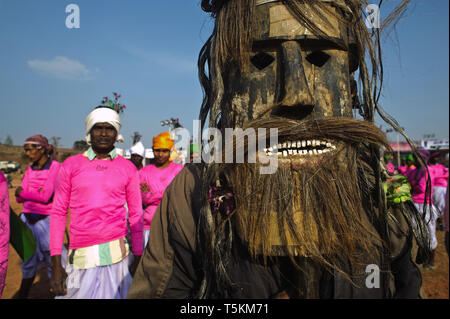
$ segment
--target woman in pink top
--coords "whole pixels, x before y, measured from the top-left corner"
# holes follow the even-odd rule
[[[439,217],[442,217],[444,211],[445,203],[445,199],[448,182],[449,173],[447,168],[443,165],[441,163],[437,163],[436,158],[438,154],[434,154],[431,158],[429,162],[429,170],[434,172],[433,173],[434,178],[433,183],[433,201],[439,213]]]
[[[435,250],[438,244],[436,233],[436,222],[438,215],[437,209],[432,202],[434,173],[433,170],[429,170],[429,176],[425,167],[421,166],[417,160],[417,167],[409,170],[406,175],[411,186],[411,193],[414,204],[420,213],[422,214],[425,208],[425,220],[431,238],[430,247],[432,251],[432,255],[429,262],[423,266],[431,269],[434,265]],[[423,148],[418,148],[419,151],[426,164],[427,164],[431,154]],[[427,176],[431,181],[430,198],[426,198],[426,190]]]
[[[9,217],[10,213],[9,208],[9,203],[8,184],[6,179],[0,170],[0,298],[1,298],[5,283],[8,263],[9,243]]]
[[[156,163],[145,166],[139,171],[143,206],[145,210],[144,213],[144,246],[146,246],[149,238],[151,223],[154,214],[163,196],[165,190],[174,178],[182,169],[184,165],[173,163],[170,159],[170,153],[174,146],[174,142],[167,131],[153,138],[153,149]]]
[[[56,181],[60,168],[60,164],[51,158],[53,154],[53,146],[49,144],[47,138],[41,135],[35,135],[28,138],[24,144],[24,150],[26,155],[32,163],[28,168],[25,173],[21,186],[17,188],[15,194],[17,202],[23,204],[23,209],[20,218],[32,231],[37,241],[36,253],[26,261],[22,263],[22,282],[18,294],[18,298],[27,298],[30,289],[37,271],[43,266],[47,266],[47,275],[51,277],[49,238],[49,225],[50,221],[49,216],[51,210]]]

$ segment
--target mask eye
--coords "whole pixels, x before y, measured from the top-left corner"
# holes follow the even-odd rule
[[[306,59],[307,61],[316,66],[321,67],[329,60],[330,57],[331,56],[321,51],[315,51],[307,56]]]
[[[274,57],[268,54],[263,52],[260,52],[251,58],[251,60],[252,64],[257,68],[260,70],[264,69],[265,68],[271,64],[275,59]]]

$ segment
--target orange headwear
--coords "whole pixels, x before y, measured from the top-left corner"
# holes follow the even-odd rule
[[[169,132],[164,132],[153,138],[153,149],[165,149],[172,150],[172,149],[174,145],[174,140],[172,140],[172,139]]]

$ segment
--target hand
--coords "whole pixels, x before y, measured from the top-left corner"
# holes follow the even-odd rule
[[[18,197],[20,197],[20,195],[23,190],[24,189],[20,186],[16,189],[15,194],[15,196]]]
[[[59,255],[57,256],[52,256],[51,259],[51,269],[52,273],[50,281],[50,292],[58,296],[59,295],[63,295],[67,294],[67,290],[66,283],[67,274],[61,264],[61,256]]]
[[[137,267],[140,261],[141,257],[141,255],[134,255],[134,259],[132,263],[129,267],[129,271],[132,277],[133,276],[134,278],[134,275],[137,269]]]
[[[146,183],[140,183],[140,186],[141,192],[149,192],[150,190],[149,185]]]

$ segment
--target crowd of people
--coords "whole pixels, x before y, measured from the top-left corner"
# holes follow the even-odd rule
[[[258,142],[269,137],[260,135],[260,129],[277,128],[278,144],[267,148],[267,155],[276,149],[277,169],[273,174],[259,174],[262,163],[196,163],[181,165],[172,162],[174,140],[165,131],[153,139],[154,162],[143,166],[144,148],[138,143],[133,146],[131,161],[118,154],[115,143],[122,141],[119,110],[106,106],[98,106],[86,117],[85,140],[90,146],[84,153],[70,157],[60,164],[52,158],[53,152],[45,136],[35,135],[25,141],[24,150],[32,163],[15,195],[16,201],[24,204],[20,220],[33,235],[33,255],[23,254],[22,281],[19,296],[25,298],[38,268],[45,264],[50,278],[50,291],[58,298],[279,298],[373,298],[423,298],[421,264],[433,268],[433,252],[437,245],[435,227],[438,214],[448,215],[448,168],[431,164],[432,155],[412,145],[411,163],[406,166],[380,165],[381,149],[390,147],[387,137],[374,123],[374,113],[378,113],[398,131],[402,128],[379,110],[377,85],[382,79],[379,41],[373,41],[362,15],[365,0],[331,1],[201,0],[202,9],[215,17],[215,28],[199,54],[199,75],[204,94],[199,117],[203,130],[209,117],[209,127],[224,134],[227,129],[251,128],[258,132]],[[9,200],[4,178],[0,174],[0,289],[1,293],[7,266],[8,232],[18,232],[8,228]],[[402,14],[409,1],[403,0],[388,18],[387,25]],[[190,159],[198,158],[199,146],[192,144]],[[69,217],[69,232],[65,243],[66,224]],[[378,269],[378,273],[367,275],[367,269]],[[357,109],[362,120],[352,116]],[[447,204],[442,204],[445,187]],[[446,222],[448,242],[448,217]]]
[[[25,173],[21,185],[15,190],[15,200],[24,206],[19,218],[32,232],[36,241],[35,253],[22,262],[22,282],[16,298],[27,298],[37,271],[46,266],[51,285],[50,291],[58,298],[125,298],[144,247],[148,241],[152,218],[166,187],[184,166],[172,162],[170,157],[174,142],[169,132],[164,132],[153,138],[154,164],[142,166],[143,154],[141,145],[134,145],[131,150],[133,155],[129,161],[118,154],[114,143],[122,139],[119,131],[121,126],[119,114],[111,108],[103,106],[93,110],[86,119],[86,139],[91,146],[83,153],[69,158],[61,164],[55,160],[53,147],[43,135],[30,136],[24,143],[24,151],[31,163]],[[0,282],[2,290],[6,276],[9,241],[9,199],[6,179],[1,174],[1,255]],[[68,242],[64,243],[68,214],[70,210],[70,218]]]
[[[390,174],[388,180],[399,180],[398,175],[404,176],[408,184],[408,191],[413,202],[419,212],[423,212],[423,216],[427,226],[430,236],[431,259],[423,266],[427,269],[433,269],[435,265],[435,254],[438,243],[436,235],[436,230],[446,230],[445,244],[448,253],[448,233],[449,229],[448,222],[448,203],[448,180],[449,174],[448,170],[449,152],[443,155],[439,152],[432,152],[420,146],[418,149],[424,162],[423,164],[412,153],[401,157],[401,164],[395,167],[393,163],[393,156],[389,154],[384,156],[387,173]],[[430,180],[430,187],[427,191],[427,180]],[[429,196],[426,195],[429,191]]]

